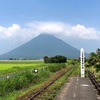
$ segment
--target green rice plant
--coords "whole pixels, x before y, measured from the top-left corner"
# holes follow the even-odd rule
[[[36,68],[38,68],[41,69],[43,66],[44,68],[48,66],[45,63],[43,63],[42,62],[38,64],[38,61],[37,64],[36,63],[35,64],[34,63],[33,64],[29,64],[28,65],[27,64],[23,66],[23,64],[19,64],[18,65],[14,63],[14,64],[12,64],[10,63],[11,65],[9,65],[9,62],[8,65],[6,66],[5,64],[2,67],[0,66],[0,69],[1,69],[6,66],[7,69],[4,69],[4,70],[0,70],[0,76],[6,76],[10,74],[16,74],[16,73],[20,73],[28,70],[32,70]],[[7,67],[7,66],[13,66],[9,68],[9,67]],[[21,62],[20,62],[21,63]],[[32,62],[31,63],[32,63]]]
[[[0,70],[4,70],[16,67],[20,67],[31,66],[43,65],[45,63],[42,61],[33,61],[27,60],[29,61],[0,61]]]

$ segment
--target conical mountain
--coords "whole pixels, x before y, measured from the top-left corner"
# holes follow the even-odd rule
[[[78,58],[80,53],[81,52],[77,49],[73,47],[61,40],[52,35],[48,34],[40,34],[40,35],[34,38],[28,42],[20,46],[15,49],[0,56],[0,59],[11,59],[9,58],[18,59],[22,58],[25,59],[41,59],[45,56],[52,56],[59,55],[63,55],[69,58]]]

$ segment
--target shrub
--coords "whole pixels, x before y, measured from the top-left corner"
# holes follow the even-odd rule
[[[44,62],[47,63],[49,62],[49,57],[47,56],[44,57]]]
[[[66,63],[67,62],[67,58],[64,56],[60,55],[56,55],[56,56],[48,58],[46,55],[44,58],[44,62],[47,63],[47,62],[52,63]]]
[[[49,69],[51,72],[55,72],[60,70],[61,69],[66,67],[67,66],[63,63],[61,64],[57,64],[50,66],[49,65]]]
[[[100,64],[97,63],[94,67],[96,68],[96,72],[99,72],[100,70]]]

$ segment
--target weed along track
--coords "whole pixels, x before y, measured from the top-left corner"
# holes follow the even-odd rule
[[[50,100],[48,99],[52,100],[53,96],[54,98],[55,92],[57,92],[58,89],[59,91],[59,87],[64,83],[59,83],[62,81],[58,82],[57,82],[61,77],[65,76],[66,78],[67,79],[72,73],[75,67],[71,67],[71,68],[64,70],[60,70],[57,74],[52,77],[53,78],[49,80],[44,83],[43,86],[42,86],[37,90],[30,91],[30,92],[25,95],[21,97],[17,98],[17,100]],[[54,86],[57,85],[59,86]]]

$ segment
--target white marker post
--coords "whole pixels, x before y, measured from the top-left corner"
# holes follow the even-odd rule
[[[84,61],[84,56],[85,58],[84,54],[84,50],[85,49],[81,48],[80,53],[80,58],[81,70],[81,78],[84,78],[85,77],[84,73],[85,74]]]

